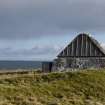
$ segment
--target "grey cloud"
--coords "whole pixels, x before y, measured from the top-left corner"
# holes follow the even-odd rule
[[[50,55],[55,54],[58,52],[59,48],[54,46],[35,46],[34,48],[30,49],[24,49],[21,54],[25,55],[23,54],[28,55],[30,56],[31,55],[39,55],[37,56],[43,55],[47,55],[52,54]]]
[[[3,58],[8,57],[18,59],[18,57],[21,58],[21,57],[25,59],[33,57],[33,58],[36,57],[42,57],[40,56],[45,57],[47,56],[50,57],[48,56],[52,57],[56,57],[57,54],[59,50],[59,47],[55,46],[57,47],[53,46],[41,46],[37,45],[33,48],[25,49],[20,49],[14,50],[14,48],[1,48],[0,51],[0,58],[5,57]]]
[[[95,32],[105,32],[104,29],[105,31],[105,1],[103,0],[78,0],[79,1],[75,0],[9,0],[9,2],[8,4],[8,0],[0,0],[0,8],[1,6],[0,13],[0,38],[3,39],[20,39],[37,38],[48,35],[64,35],[65,33],[76,32],[84,31]]]

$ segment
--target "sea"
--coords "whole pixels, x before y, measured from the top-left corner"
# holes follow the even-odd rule
[[[18,69],[36,69],[41,68],[41,66],[42,62],[40,61],[0,61],[0,70],[3,70],[1,69],[6,70],[12,70],[15,69],[13,70]]]

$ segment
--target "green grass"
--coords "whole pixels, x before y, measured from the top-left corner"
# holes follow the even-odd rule
[[[33,73],[25,74],[11,74],[13,75],[8,74],[4,75],[0,75],[0,105],[105,105],[105,71],[81,71],[77,72],[72,72],[60,73],[42,74]]]

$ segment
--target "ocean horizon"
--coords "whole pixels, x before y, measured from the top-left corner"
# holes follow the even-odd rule
[[[6,70],[4,69],[8,70],[12,70],[15,69],[13,70],[18,69],[36,69],[41,68],[41,65],[43,61],[30,61],[18,60],[12,61],[14,60],[0,60],[0,69],[2,69]]]

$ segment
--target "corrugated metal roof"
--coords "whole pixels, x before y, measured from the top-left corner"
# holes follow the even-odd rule
[[[102,57],[104,56],[105,58],[105,51],[101,46],[97,40],[92,37],[88,34],[84,33],[81,34],[79,34],[66,48],[57,56],[60,57],[68,57],[66,56],[73,57],[99,57],[97,56]]]

